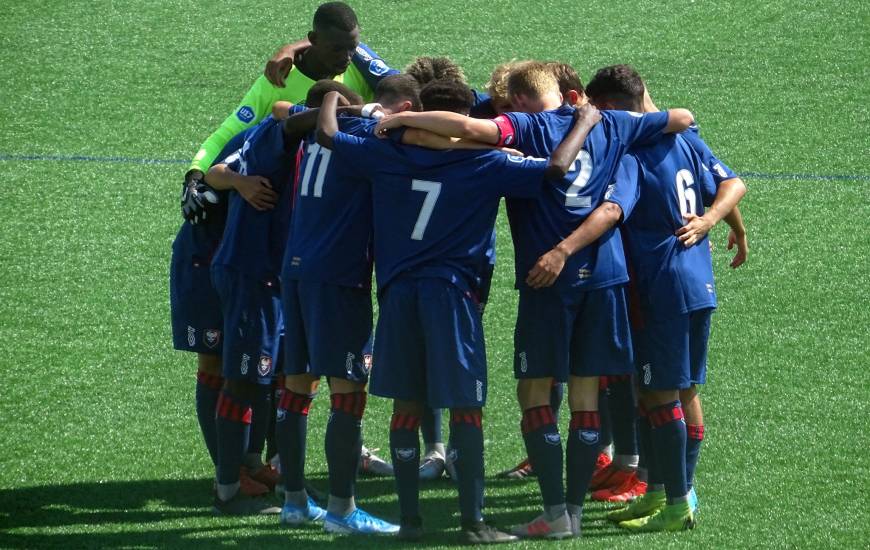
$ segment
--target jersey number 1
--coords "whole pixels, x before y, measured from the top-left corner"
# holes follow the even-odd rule
[[[313,197],[322,197],[323,187],[326,171],[328,167],[332,152],[330,149],[322,148],[317,142],[309,145],[307,151],[308,159],[300,186],[300,196],[308,196],[309,192],[309,185],[313,168],[319,154],[321,158],[319,164],[314,184]]]
[[[426,194],[411,236],[411,240],[422,240],[436,203],[441,190],[441,183],[423,180],[418,180],[414,179],[412,182],[412,190],[425,192]]]

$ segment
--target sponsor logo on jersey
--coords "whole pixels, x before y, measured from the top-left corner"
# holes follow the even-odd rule
[[[240,371],[243,376],[247,374],[249,366],[249,364],[250,356],[246,354],[242,354],[241,360]]]
[[[641,367],[643,372],[643,381],[644,385],[649,385],[651,381],[651,363],[646,363]]]
[[[192,326],[188,326],[187,329],[187,337],[188,345],[192,347],[195,346],[195,330]]]
[[[520,363],[520,370],[522,373],[526,373],[528,371],[528,367],[527,354],[524,350],[522,353],[521,351],[519,355]]]
[[[713,166],[713,168],[720,177],[725,178],[729,175],[727,173],[724,169],[721,165],[721,164],[718,163]]]
[[[369,72],[376,76],[380,76],[388,72],[390,69],[383,60],[379,59],[372,59],[369,65]]]
[[[372,60],[373,59],[371,55],[360,45],[355,49],[356,53],[363,61],[368,62]]]
[[[208,348],[214,348],[219,344],[220,340],[221,331],[216,329],[207,329],[204,334],[204,342]]]
[[[408,462],[412,460],[416,457],[417,453],[417,449],[413,448],[396,448],[395,453],[396,459],[401,461]]]
[[[270,356],[262,355],[259,360],[257,370],[259,376],[263,377],[267,376],[271,374],[272,368],[272,359]]]
[[[249,123],[254,120],[255,114],[253,108],[249,106],[243,106],[238,109],[236,114],[237,118],[244,123]]]
[[[599,439],[599,431],[582,430],[579,433],[579,437],[582,442],[588,445],[592,445],[597,443]]]
[[[483,382],[477,379],[476,384],[476,398],[478,402],[482,402],[483,400]]]
[[[559,445],[561,442],[561,438],[559,433],[547,433],[543,435],[547,444],[554,445]]]
[[[607,188],[605,194],[605,200],[609,200],[612,195],[615,189],[615,184],[610,184]]]
[[[580,268],[579,268],[577,273],[578,279],[583,280],[590,278],[592,274],[591,270],[588,269],[584,267]]]

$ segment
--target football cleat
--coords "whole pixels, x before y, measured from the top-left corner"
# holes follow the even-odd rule
[[[247,496],[255,497],[256,496],[264,496],[270,492],[269,488],[263,484],[251,478],[244,467],[240,471],[239,481],[240,483],[240,492]]]
[[[359,473],[377,476],[392,476],[394,472],[391,464],[374,454],[378,449],[370,450],[364,446],[360,456],[359,469]]]
[[[214,515],[242,516],[275,514],[280,514],[281,508],[277,507],[269,500],[260,496],[251,497],[246,495],[239,490],[232,498],[226,501],[219,499],[216,495],[213,504],[213,511]]]
[[[516,466],[511,469],[501,472],[496,477],[502,478],[519,480],[534,476],[534,471],[527,457]]]
[[[658,491],[649,491],[626,507],[621,509],[609,512],[605,517],[610,521],[618,523],[636,519],[653,515],[666,506],[666,497],[664,489]]]
[[[611,502],[626,502],[631,501],[646,493],[647,484],[639,480],[634,472],[630,476],[624,479],[623,483],[615,487],[600,489],[592,493],[591,498],[596,501]]]
[[[416,542],[422,539],[423,535],[422,522],[421,518],[403,519],[400,524],[400,528],[397,534],[397,538],[404,541],[412,542]]]
[[[694,516],[698,512],[698,497],[693,486],[688,493],[688,500],[690,508]]]
[[[567,512],[553,521],[548,521],[544,515],[539,516],[528,523],[517,526],[511,529],[511,534],[515,535],[522,538],[536,538],[561,539],[574,536],[571,520]]]
[[[423,481],[431,481],[441,478],[445,470],[445,458],[437,451],[433,450],[422,457],[419,469],[419,479]]]
[[[470,524],[463,524],[462,528],[463,536],[468,544],[495,544],[512,542],[518,540],[517,536],[500,531],[494,527],[483,522],[483,521]]]
[[[357,509],[343,518],[328,512],[324,519],[324,531],[337,534],[394,534],[399,531],[400,526],[385,521],[371,515],[361,509]]]
[[[581,532],[582,514],[568,514],[572,536],[577,537],[581,536]]]
[[[694,528],[695,523],[693,515],[689,507],[689,503],[686,501],[679,503],[668,505],[651,515],[620,522],[619,526],[627,530],[637,532],[661,532],[665,531],[672,532],[681,531]]]
[[[280,517],[280,523],[293,526],[297,526],[309,522],[323,522],[327,512],[322,508],[309,496],[305,507],[301,507],[285,502],[281,510]]]
[[[280,484],[280,475],[277,470],[272,467],[271,464],[265,464],[260,468],[253,472],[252,472],[244,466],[240,469],[253,480],[267,487],[270,491],[274,489],[276,485]]]
[[[634,469],[622,469],[612,463],[606,467],[595,472],[592,477],[589,484],[589,490],[594,492],[598,490],[618,487],[624,483],[627,479],[636,474]]]

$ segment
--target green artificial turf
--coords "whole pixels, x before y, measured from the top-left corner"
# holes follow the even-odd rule
[[[157,547],[213,546],[394,547],[395,541],[325,537],[318,529],[284,530],[272,519],[218,519],[210,516],[211,469],[193,411],[194,358],[171,349],[167,275],[171,243],[180,221],[176,200],[184,164],[140,164],[122,159],[188,160],[201,142],[234,107],[276,46],[304,35],[317,2],[258,3],[254,2],[27,2],[8,0],[0,20],[0,79],[2,86],[0,241],[0,547],[68,546]],[[697,529],[688,533],[628,536],[603,521],[604,504],[587,505],[583,539],[559,543],[569,547],[867,547],[870,543],[868,406],[870,197],[867,35],[870,11],[867,2],[623,1],[596,5],[554,0],[535,2],[381,1],[353,2],[362,22],[364,40],[394,66],[402,67],[416,55],[451,55],[480,88],[494,65],[510,58],[560,59],[572,63],[586,82],[601,65],[627,61],[638,67],[658,105],[692,108],[713,151],[746,178],[749,190],[742,207],[750,233],[751,257],[746,266],[731,271],[722,226],[713,231],[720,309],[714,317],[708,386],[703,389],[707,434],[696,479],[702,506]],[[523,454],[512,374],[512,333],[516,300],[509,232],[500,218],[499,262],[486,318],[491,384],[485,423],[488,474],[512,466]],[[422,500],[429,537],[419,546],[444,547],[458,544],[455,491],[448,480],[426,486]],[[487,516],[502,527],[529,519],[538,507],[537,485],[488,479]],[[319,397],[311,415],[308,469],[316,485],[326,486],[322,442],[327,400]],[[362,479],[358,500],[373,512],[395,519],[397,510],[391,479]],[[388,404],[372,397],[365,432],[368,446],[387,448]],[[100,160],[24,160],[33,155],[104,158]]]

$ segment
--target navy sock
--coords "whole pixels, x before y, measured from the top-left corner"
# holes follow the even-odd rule
[[[613,443],[612,426],[610,412],[608,378],[602,375],[599,379],[598,407],[600,422],[599,451],[603,451],[607,447]]]
[[[220,485],[230,485],[239,481],[240,469],[244,454],[248,446],[251,418],[251,407],[250,402],[232,394],[224,388],[220,394],[216,410],[217,449],[218,451],[217,480]]]
[[[651,437],[651,427],[646,409],[640,403],[638,407],[637,427],[639,450],[639,460],[638,469],[646,469],[648,487],[655,485],[660,485],[663,483],[660,471],[657,464]]]
[[[330,418],[326,429],[325,448],[329,474],[329,491],[330,495],[345,499],[353,498],[362,443],[361,432],[362,417],[365,409],[367,396],[366,392],[332,393]]]
[[[558,426],[559,413],[564,394],[564,384],[554,380],[551,387],[550,398],[550,406],[555,418],[556,423]]]
[[[443,442],[442,425],[442,409],[437,409],[425,406],[420,426],[423,441],[427,446],[435,443],[439,443]]]
[[[223,385],[223,378],[200,371],[198,371],[195,398],[197,418],[206,447],[213,463],[216,467],[218,460],[216,414],[216,409],[221,389]]]
[[[633,382],[630,375],[609,377],[608,386],[608,405],[614,450],[614,455],[637,455],[638,451],[635,416],[636,416],[636,409]]]
[[[566,500],[569,505],[582,506],[596,463],[600,447],[599,443],[601,424],[600,416],[598,411],[572,411],[567,451]]]
[[[269,409],[270,414],[269,427],[266,434],[266,462],[269,462],[273,457],[277,455],[277,446],[275,440],[275,428],[279,388],[284,388],[284,376],[278,376],[273,382],[271,386],[270,397],[271,405]]]
[[[417,522],[420,518],[419,503],[419,478],[420,448],[418,431],[421,424],[421,417],[404,414],[394,413],[391,420],[390,431],[390,446],[397,492],[401,517],[403,521]]]
[[[285,491],[302,491],[304,487],[304,472],[308,415],[313,396],[295,393],[287,389],[280,392],[279,402],[276,415],[276,441]]]
[[[484,484],[484,456],[482,422],[482,411],[478,409],[464,412],[451,411],[450,430],[450,445],[454,463],[457,473],[461,521],[463,525],[472,524],[482,521],[482,515]]]
[[[687,425],[686,464],[686,476],[687,486],[690,490],[693,486],[694,475],[699,457],[700,450],[704,437],[704,425]]]
[[[667,497],[669,504],[685,497],[688,492],[686,478],[686,427],[680,400],[675,401],[652,409],[648,413],[652,429],[651,437],[657,465],[660,471],[665,487]]]
[[[536,474],[542,497],[545,506],[553,506],[565,503],[565,498],[563,482],[563,451],[560,437],[554,414],[549,405],[526,409],[523,413],[521,428],[525,445],[530,462]]]
[[[252,419],[250,433],[250,438],[247,451],[248,454],[256,454],[262,456],[271,419],[272,402],[271,399],[271,385],[259,385],[256,397],[251,403],[252,409]]]

